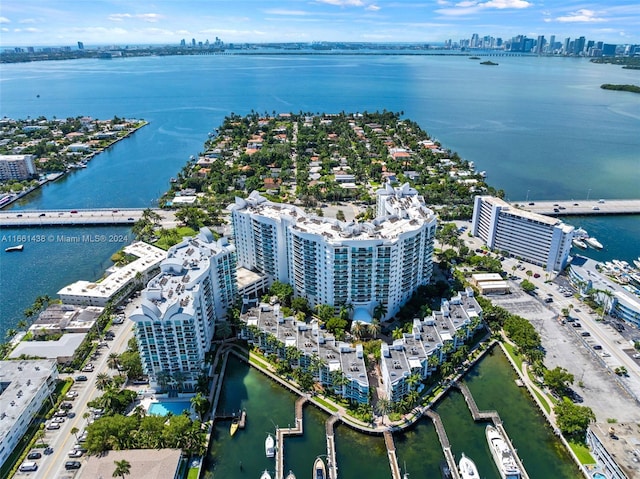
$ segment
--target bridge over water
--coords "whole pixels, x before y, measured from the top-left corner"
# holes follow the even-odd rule
[[[537,201],[533,200],[516,202],[511,202],[511,204],[521,209],[548,216],[593,215],[625,215],[640,214],[640,199],[613,200],[605,199],[577,200],[568,200],[553,200]]]
[[[49,227],[72,226],[99,226],[132,225],[143,217],[145,209],[135,208],[102,208],[100,209],[68,209],[46,210],[13,210],[0,212],[0,228]],[[161,217],[161,223],[166,227],[172,227],[177,225],[174,212],[160,209],[150,209]]]

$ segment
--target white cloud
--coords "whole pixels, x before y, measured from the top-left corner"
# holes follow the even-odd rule
[[[316,0],[320,3],[323,3],[331,5],[340,6],[364,6],[364,3],[360,0]]]
[[[2,17],[4,16],[0,17],[0,24],[11,23],[11,21],[6,17]]]
[[[290,16],[305,16],[309,13],[301,10],[273,9],[269,9],[264,11],[265,14],[275,15]]]
[[[435,9],[435,12],[447,16],[461,16],[476,13],[480,11],[494,9],[502,10],[507,9],[522,9],[531,7],[533,4],[524,0],[490,0],[485,2],[481,2],[476,0],[464,0],[446,8]],[[437,2],[442,5],[445,5],[446,3]]]
[[[39,22],[35,19],[31,18],[27,18],[19,21],[20,24],[34,24]]]
[[[572,12],[568,15],[555,18],[554,21],[561,23],[591,23],[603,22],[607,21],[603,18],[596,16],[596,12],[586,9],[581,9],[575,12]]]
[[[365,10],[372,11],[378,11],[382,8],[376,5],[373,4],[366,7]]]
[[[133,15],[128,13],[122,13],[118,14],[112,14],[108,16],[108,20],[116,22],[120,22],[126,19],[138,19],[142,20],[146,22],[154,23],[160,20],[163,17],[160,15],[155,13],[137,14]]]

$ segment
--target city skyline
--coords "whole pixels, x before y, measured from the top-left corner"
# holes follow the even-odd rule
[[[226,43],[297,42],[332,41],[355,42],[433,42],[458,41],[476,34],[481,36],[489,35],[506,39],[519,35],[535,38],[541,35],[558,39],[584,37],[591,40],[620,44],[640,43],[640,5],[631,0],[599,0],[588,3],[578,0],[566,0],[549,5],[529,0],[430,0],[419,2],[405,2],[381,0],[285,0],[277,2],[220,0],[215,2],[192,0],[178,3],[166,1],[152,2],[145,0],[134,4],[117,0],[99,0],[87,3],[74,0],[64,0],[53,3],[40,0],[6,0],[0,8],[0,47],[74,45],[81,40],[85,45],[126,44],[178,44],[182,38],[213,41],[217,36]]]

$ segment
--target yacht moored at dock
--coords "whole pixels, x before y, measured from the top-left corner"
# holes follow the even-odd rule
[[[275,440],[273,436],[274,435],[268,434],[267,438],[265,440],[265,453],[267,458],[273,458],[275,455]]]
[[[267,470],[265,470],[260,477],[260,479],[272,479],[271,475],[270,474]]]
[[[286,479],[296,479],[296,477],[292,471],[289,471],[288,476],[287,474]]]
[[[574,246],[581,249],[587,249],[587,244],[582,239],[574,238],[572,241],[573,246]]]
[[[462,452],[462,456],[459,462],[458,466],[461,478],[462,479],[479,479],[479,475],[475,463],[468,457]]]
[[[487,425],[486,430],[486,435],[489,447],[491,451],[493,458],[502,478],[503,479],[521,479],[522,476],[521,471],[516,461],[514,452],[509,446],[498,429],[491,425]]]
[[[23,251],[25,245],[21,244],[19,245],[8,247],[5,250],[5,252],[18,252]]]
[[[327,477],[325,464],[323,460],[319,457],[317,457],[314,462],[313,471],[313,479],[326,479]]]

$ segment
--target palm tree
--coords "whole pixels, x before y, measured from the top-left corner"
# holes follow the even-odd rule
[[[392,409],[392,403],[389,399],[385,398],[379,398],[376,404],[374,409],[375,409],[376,414],[384,418],[384,416],[389,413]],[[384,423],[384,419],[383,420],[383,425]]]
[[[123,479],[125,478],[125,475],[130,475],[131,465],[128,461],[123,459],[124,460],[119,460],[113,461],[116,467],[112,475],[115,478],[120,477]]]
[[[199,391],[197,394],[190,399],[190,402],[197,414],[201,422],[209,409],[209,402],[207,398],[203,396]]]
[[[360,339],[364,333],[366,329],[365,323],[364,323],[360,321],[354,321],[352,324],[351,331],[354,336],[358,339]]]
[[[107,361],[107,365],[110,369],[114,369],[117,370],[119,363],[119,356],[117,353],[113,352],[108,355]]]
[[[406,381],[408,386],[413,390],[421,381],[422,379],[421,375],[419,373],[415,372],[408,377]]]
[[[101,390],[105,390],[112,382],[112,379],[110,375],[106,373],[102,372],[97,375],[95,384],[97,389],[103,391]]]
[[[373,319],[373,321],[366,327],[373,338],[376,338],[379,333],[380,333],[381,329],[380,321],[377,319]]]
[[[433,354],[428,358],[427,362],[428,366],[431,370],[433,370],[438,366],[439,362],[439,360],[438,355],[434,354]]]
[[[380,321],[387,313],[387,306],[382,303],[378,303],[378,305],[374,308],[373,317],[376,320]]]
[[[403,335],[403,332],[402,328],[398,327],[397,327],[393,330],[392,335],[393,339],[396,340],[402,339]]]
[[[76,427],[73,427],[70,431],[70,433],[76,437],[76,442],[78,439],[77,434],[79,431],[80,430]]]

